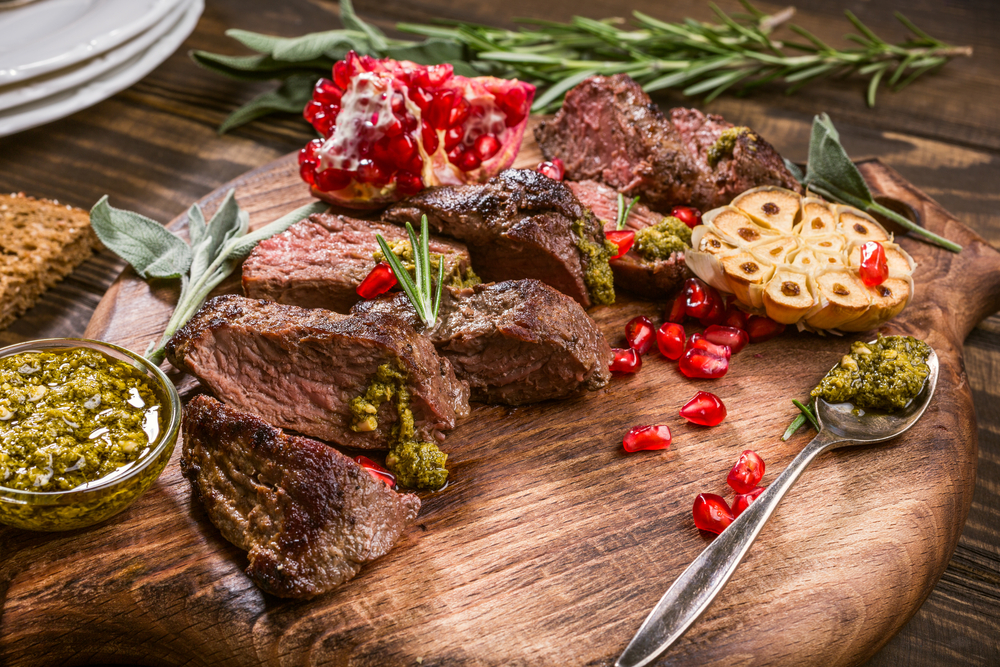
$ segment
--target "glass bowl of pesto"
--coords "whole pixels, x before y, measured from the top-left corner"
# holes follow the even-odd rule
[[[0,349],[0,523],[28,530],[57,531],[81,528],[103,521],[126,508],[150,487],[166,466],[178,438],[182,405],[174,386],[158,367],[129,350],[104,342],[83,339],[63,338],[29,341]]]

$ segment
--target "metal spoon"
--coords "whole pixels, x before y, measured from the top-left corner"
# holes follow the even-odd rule
[[[795,458],[776,480],[692,562],[661,598],[617,661],[614,667],[641,667],[650,663],[680,637],[706,609],[727,583],[762,528],[785,494],[807,467],[819,454],[834,448],[852,445],[868,445],[887,441],[905,432],[922,416],[933,395],[938,376],[938,357],[932,350],[927,362],[930,372],[919,395],[905,408],[892,414],[866,413],[860,416],[853,414],[850,403],[831,404],[819,398],[816,414],[821,426],[819,433]]]

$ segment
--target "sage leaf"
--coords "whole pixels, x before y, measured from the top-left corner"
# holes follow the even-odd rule
[[[192,226],[190,222],[192,219],[189,213],[189,226],[192,244],[193,258],[190,273],[192,281],[197,281],[207,269],[222,247],[231,239],[245,234],[249,223],[249,216],[239,208],[234,196],[236,190],[230,190],[227,194],[209,223],[205,224],[202,212],[195,203],[191,208],[198,210],[194,219],[201,218],[200,224],[204,226],[196,242],[194,230],[198,223]]]
[[[113,208],[108,202],[106,194],[95,204],[90,213],[92,227],[103,244],[131,265],[141,278],[178,278],[187,272],[192,262],[191,248],[181,239],[153,220],[134,212]]]
[[[316,79],[329,74],[334,63],[333,58],[321,58],[316,60],[291,64],[275,60],[269,56],[230,56],[199,51],[192,51],[189,55],[196,64],[202,68],[233,79],[247,81],[283,80],[296,75],[309,74]]]
[[[378,52],[384,51],[388,46],[384,34],[377,28],[359,19],[354,11],[352,0],[340,0],[341,19],[345,27],[350,30],[355,30],[363,33],[368,37],[371,47]]]
[[[290,77],[276,90],[263,93],[238,109],[227,118],[218,129],[218,134],[224,134],[230,130],[246,124],[258,118],[275,112],[300,113],[311,97],[317,77],[309,75],[295,75]]]
[[[834,185],[840,190],[866,202],[872,202],[872,195],[864,179],[840,143],[839,135],[828,115],[824,112],[814,118],[810,140],[809,157],[806,180],[820,179]]]
[[[285,231],[292,225],[314,214],[322,213],[329,208],[328,204],[321,202],[314,202],[301,207],[262,227],[241,237],[230,240],[219,254],[228,260],[241,260],[247,256],[260,241]]]

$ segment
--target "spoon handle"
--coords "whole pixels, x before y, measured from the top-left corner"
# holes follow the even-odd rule
[[[704,611],[724,587],[763,527],[785,494],[815,457],[843,439],[825,430],[819,433],[793,460],[777,479],[729,526],[713,540],[669,588],[646,619],[628,646],[616,662],[614,667],[641,667],[650,663],[682,635]]]

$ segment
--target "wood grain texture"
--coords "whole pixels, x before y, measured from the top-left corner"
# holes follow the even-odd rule
[[[303,145],[311,136],[308,126],[293,116],[271,119],[220,137],[213,130],[234,107],[270,86],[228,81],[192,66],[184,53],[192,48],[243,54],[222,32],[232,27],[288,36],[341,26],[332,0],[209,0],[196,30],[177,53],[140,83],[96,106],[55,123],[0,140],[0,190],[56,198],[87,209],[106,192],[114,205],[137,210],[158,220],[169,220],[199,197],[243,173]],[[841,11],[847,7],[886,38],[899,40],[905,33],[890,15],[897,8],[938,38],[975,47],[974,58],[958,60],[897,95],[880,93],[877,109],[864,107],[864,84],[857,81],[814,83],[792,97],[772,91],[742,99],[723,96],[709,105],[671,93],[657,99],[664,106],[692,104],[758,130],[789,159],[804,160],[812,114],[829,111],[852,157],[877,156],[996,247],[1000,242],[1000,211],[995,187],[1000,178],[996,109],[1000,99],[999,43],[1000,11],[992,0],[900,0],[894,4],[848,1],[796,0],[796,22],[836,45],[847,30]],[[977,414],[980,450],[975,494],[958,546],[941,579],[915,617],[868,662],[870,666],[1000,665],[1000,462],[1000,315],[981,322],[964,342],[965,367]],[[426,20],[434,17],[471,18],[495,25],[510,24],[515,15],[564,20],[575,14],[593,17],[626,15],[633,7],[667,20],[713,19],[703,0],[679,0],[669,3],[634,0],[626,6],[606,0],[556,0],[546,3],[422,0],[373,3],[355,0],[360,15],[387,28],[398,20]],[[173,602],[169,610],[125,619],[106,619],[93,626],[90,641],[72,634],[64,652],[66,664],[81,665],[110,661],[149,665],[188,663],[178,633],[186,628],[188,605]],[[2,345],[47,336],[81,335],[102,296],[122,269],[122,263],[107,252],[90,261],[44,296],[38,305],[0,335]],[[148,536],[129,536],[116,551],[87,552],[102,574],[83,582],[61,576],[62,594],[98,606],[126,597],[151,610],[164,599],[158,586],[136,586],[133,573],[143,568],[166,582],[171,573],[147,559],[139,545],[169,545],[171,527],[151,526]],[[39,575],[55,582],[76,553],[73,544],[64,542],[36,563],[31,559],[47,542],[45,537],[0,530],[0,600],[9,582]],[[205,659],[228,654],[231,646],[250,641],[265,651],[265,635],[228,637],[205,631],[219,642],[205,649]],[[114,639],[93,645],[105,628],[136,634],[127,644]],[[185,503],[154,505],[160,513],[186,511]],[[20,600],[29,612],[44,612],[46,601]],[[28,552],[8,561],[6,555],[26,541]],[[725,11],[740,11],[737,0],[717,0]],[[788,3],[759,2],[761,8],[772,12]],[[106,588],[106,596],[84,591],[84,584]],[[0,605],[0,638],[8,635]],[[64,622],[89,620],[71,612]],[[19,664],[2,652],[0,664]],[[172,614],[180,618],[153,622],[154,618]]]
[[[726,378],[712,383],[688,381],[654,352],[639,375],[615,379],[607,389],[578,399],[516,408],[480,406],[447,439],[452,483],[442,492],[424,495],[422,515],[393,551],[331,594],[301,604],[261,594],[242,573],[246,555],[224,541],[195,502],[174,461],[152,491],[122,515],[95,529],[66,536],[20,534],[2,569],[7,575],[0,654],[14,664],[46,664],[96,649],[95,658],[212,664],[415,664],[611,664],[657,598],[710,538],[693,527],[689,508],[697,492],[726,493],[724,476],[742,448],[757,449],[776,475],[810,437],[804,433],[783,444],[777,437],[793,415],[788,399],[803,395],[847,348],[846,340],[792,333],[741,353]],[[961,341],[980,318],[1000,306],[999,254],[885,166],[871,161],[862,168],[876,191],[910,205],[924,225],[969,246],[957,256],[905,238],[901,242],[918,261],[917,297],[889,329],[928,339],[943,360],[936,402],[913,432],[883,447],[833,453],[816,463],[779,510],[724,593],[666,659],[695,664],[859,664],[901,627],[933,588],[956,544],[975,487],[976,441],[971,395],[961,364]],[[85,335],[143,350],[169,317],[172,290],[124,274],[97,308]],[[261,225],[308,199],[290,155],[234,182],[254,226]],[[712,430],[681,423],[675,411],[699,388],[720,394],[731,410],[727,421]],[[667,452],[625,455],[619,438],[632,424],[666,422],[674,429],[675,444]],[[621,298],[618,304],[590,311],[613,344],[620,344],[623,323],[639,312],[659,320],[661,305]],[[954,294],[968,294],[975,281],[978,295],[953,310]],[[539,158],[528,145],[518,162],[532,166]],[[217,204],[226,187],[205,198],[206,210]],[[92,644],[93,627],[115,646]]]

